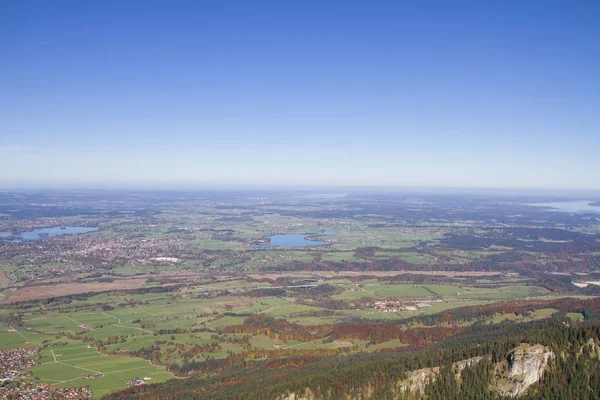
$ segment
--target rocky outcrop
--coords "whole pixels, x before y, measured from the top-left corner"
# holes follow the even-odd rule
[[[403,380],[399,383],[399,390],[402,392],[407,392],[416,393],[417,391],[421,391],[431,382],[438,378],[440,367],[435,367],[433,368],[426,368],[413,371],[409,372],[407,378]]]
[[[460,375],[465,368],[470,367],[480,362],[483,358],[484,357],[473,357],[475,358],[470,358],[465,360],[459,361],[453,364],[453,369],[457,375],[457,378],[460,378]]]
[[[529,345],[523,344],[512,351],[504,362],[496,364],[495,369],[495,386],[500,394],[505,396],[518,397],[526,393],[530,386],[537,382],[542,378],[549,359],[554,356],[554,353],[546,347],[538,344],[534,345]]]
[[[534,345],[523,344],[511,352],[505,361],[495,364],[495,376],[491,387],[504,396],[519,397],[526,393],[530,386],[537,382],[543,377],[544,371],[550,358],[554,357],[553,352],[546,347],[538,344]],[[422,392],[429,382],[435,381],[439,374],[439,368],[427,368],[410,372],[405,380],[401,381],[399,385],[400,391],[413,393]],[[458,381],[463,370],[481,361],[482,357],[476,357],[454,363],[452,369]]]
[[[578,353],[578,356],[581,356],[586,348],[588,349],[590,353],[599,358],[600,358],[600,346],[597,345],[592,338],[590,338],[585,345],[581,347]]]
[[[501,396],[520,397],[524,395],[532,385],[538,382],[542,377],[550,359],[555,357],[554,353],[547,347],[539,344],[523,344],[511,351],[506,359],[494,365],[494,377],[490,388]],[[405,378],[397,382],[395,397],[400,398],[415,396],[419,393],[423,393],[427,385],[437,379],[440,373],[440,367],[418,369],[410,372]],[[278,398],[278,400],[308,400],[327,399],[331,398],[331,392],[324,396],[317,396],[307,387],[303,394],[288,393]],[[484,357],[476,357],[459,361],[452,365],[452,371],[459,382],[464,369],[480,362]],[[366,385],[353,394],[347,394],[347,399],[373,399],[373,388]],[[600,348],[592,341],[586,345],[593,351],[600,355]]]
[[[435,381],[439,375],[440,369],[438,366],[433,368],[425,368],[409,372],[407,378],[399,382],[398,386],[401,392],[409,392],[414,393],[421,391],[431,382]],[[452,369],[458,380],[462,372],[465,368],[477,364],[484,357],[476,357],[460,361],[453,364]]]
[[[289,393],[278,398],[278,400],[316,400],[315,396],[309,388],[306,388],[304,393],[302,395],[298,395],[295,393]]]

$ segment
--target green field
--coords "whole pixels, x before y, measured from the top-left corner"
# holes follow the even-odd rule
[[[42,363],[30,369],[33,377],[58,387],[66,387],[80,385],[85,385],[90,387],[95,396],[99,397],[104,394],[127,388],[126,382],[138,377],[149,378],[148,383],[162,382],[172,378],[172,374],[165,372],[163,367],[153,366],[148,361],[129,357],[113,356],[98,353],[95,348],[81,344],[44,349],[40,353]],[[91,376],[99,376],[94,378],[86,379]]]
[[[330,295],[314,295],[311,288],[288,290],[285,296],[251,297],[243,291],[259,287],[268,288],[277,284],[242,279],[198,282],[167,293],[148,293],[126,294],[118,291],[99,294],[64,304],[57,303],[41,304],[22,314],[22,325],[10,333],[5,325],[0,332],[0,350],[18,347],[41,347],[38,364],[31,369],[31,378],[61,387],[88,385],[97,397],[128,387],[126,382],[135,378],[148,378],[147,383],[160,382],[174,377],[165,371],[165,365],[180,365],[187,362],[220,359],[253,349],[276,351],[284,349],[370,351],[403,346],[397,339],[375,345],[360,340],[326,341],[322,339],[307,341],[277,339],[261,334],[223,333],[228,326],[244,324],[250,314],[260,314],[305,326],[327,325],[352,321],[397,321],[421,315],[435,314],[452,308],[488,303],[494,301],[526,297],[545,297],[549,292],[541,287],[513,284],[501,284],[485,279],[471,281],[469,286],[456,281],[451,284],[433,283],[405,283],[379,278],[359,279],[337,276],[333,278],[318,278],[317,287],[326,289]],[[485,323],[498,323],[508,319],[523,321],[550,317],[556,310],[539,310],[527,316],[497,315]],[[411,307],[411,311],[381,312],[373,304],[386,299],[400,302]],[[330,309],[318,300],[329,299],[349,305]],[[570,319],[579,320],[582,314],[569,314]],[[3,315],[20,311],[4,308]],[[284,284],[303,283],[292,279]]]

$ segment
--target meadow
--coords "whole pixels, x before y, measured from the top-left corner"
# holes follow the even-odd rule
[[[401,206],[391,206],[389,198],[350,198],[329,203],[302,198],[220,197],[210,199],[200,196],[195,200],[174,198],[148,206],[148,200],[134,198],[135,210],[122,210],[123,204],[102,203],[89,210],[91,216],[44,217],[29,219],[27,224],[37,227],[52,224],[92,224],[101,230],[83,236],[45,240],[33,246],[17,247],[0,259],[0,351],[24,346],[40,349],[29,378],[61,387],[88,385],[97,397],[123,389],[133,378],[149,378],[145,384],[186,376],[190,364],[199,369],[248,362],[271,362],[288,357],[332,355],[391,350],[409,346],[408,340],[419,335],[402,335],[410,329],[438,327],[456,329],[475,324],[475,319],[441,320],[460,307],[500,305],[511,300],[547,300],[594,293],[582,292],[562,276],[538,273],[543,270],[560,271],[571,266],[584,272],[583,262],[593,266],[599,252],[591,245],[570,251],[541,252],[527,246],[549,246],[555,244],[540,233],[541,239],[511,239],[517,235],[536,237],[529,229],[510,231],[516,222],[504,219],[504,211],[490,220],[488,202],[479,221],[469,206],[456,215],[456,206],[431,207],[431,203],[400,199]],[[506,309],[481,317],[482,323],[526,322],[559,316],[578,322],[586,317],[580,312],[563,313],[549,306],[516,314]],[[328,231],[336,234],[318,237],[328,245],[288,248],[270,246],[269,236],[283,234],[311,234]],[[400,327],[401,333],[394,337],[364,337],[351,330],[380,325]],[[18,229],[26,223],[0,221],[8,229]],[[331,336],[339,326],[351,332],[338,332],[340,336]]]
[[[172,374],[164,371],[164,367],[152,365],[149,361],[126,356],[113,356],[100,353],[92,346],[74,343],[63,346],[59,346],[43,349],[40,353],[40,363],[31,369],[32,377],[41,381],[50,383],[57,387],[64,387],[84,385],[89,387],[97,397],[129,387],[126,383],[136,378],[142,378],[151,383],[162,382],[172,378]]]
[[[363,340],[305,341],[279,339],[256,333],[243,334],[225,333],[226,327],[243,325],[250,314],[258,314],[306,326],[341,323],[358,319],[369,321],[398,321],[415,316],[432,314],[457,307],[488,303],[492,301],[546,295],[546,289],[522,285],[500,285],[494,288],[449,284],[398,283],[394,280],[343,278],[320,279],[318,283],[336,291],[329,298],[355,305],[333,310],[315,299],[324,298],[311,296],[311,288],[288,290],[286,296],[271,296],[255,297],[248,294],[254,288],[271,286],[267,283],[240,279],[216,281],[183,287],[171,292],[130,294],[120,291],[97,294],[84,299],[60,303],[37,304],[22,315],[22,325],[10,331],[7,325],[0,332],[0,350],[18,347],[40,347],[37,363],[30,371],[33,379],[59,386],[88,385],[97,396],[123,389],[133,378],[147,378],[148,383],[160,382],[174,377],[165,369],[167,365],[224,358],[251,349],[277,351],[289,349],[328,350],[345,348],[352,352],[377,350],[405,346],[396,340],[372,345]],[[411,309],[388,313],[375,309],[373,301],[400,300]],[[509,317],[497,316],[489,321],[496,324]],[[16,311],[6,307],[1,311],[5,315]],[[548,317],[542,313],[529,318]]]

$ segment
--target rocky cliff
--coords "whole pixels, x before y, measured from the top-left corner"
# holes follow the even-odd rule
[[[501,362],[494,364],[494,374],[490,389],[502,396],[521,397],[527,392],[530,387],[541,379],[549,362],[555,355],[549,348],[539,344],[523,344],[511,351],[506,359]],[[411,371],[406,377],[397,383],[397,398],[418,397],[417,393],[422,394],[428,384],[438,379],[440,372],[439,366]],[[454,363],[451,370],[459,382],[463,370],[480,362],[484,357],[475,357]],[[308,387],[303,394],[289,393],[281,396],[278,400],[313,400],[328,399],[328,396],[316,396]],[[373,388],[366,386],[352,394],[348,394],[347,399],[359,400],[372,399]]]
[[[499,393],[506,396],[519,397],[526,393],[530,386],[537,382],[543,377],[544,371],[549,359],[554,356],[553,352],[544,346],[540,345],[526,345],[524,344],[515,349],[507,358],[504,362],[496,364],[495,369],[495,385]]]

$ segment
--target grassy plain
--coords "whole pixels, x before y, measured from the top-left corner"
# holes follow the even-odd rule
[[[249,281],[243,279],[208,282],[181,288],[167,293],[124,294],[118,291],[103,293],[65,304],[50,303],[32,308],[22,316],[22,326],[10,333],[5,325],[0,331],[0,349],[41,346],[39,364],[31,369],[32,377],[62,387],[88,384],[97,396],[125,388],[127,381],[137,377],[151,378],[150,382],[159,382],[173,377],[165,368],[135,356],[158,344],[161,351],[156,361],[162,364],[182,363],[178,349],[188,349],[192,346],[207,346],[193,359],[220,358],[244,351],[243,335],[223,333],[225,327],[243,324],[250,313],[258,313],[308,326],[344,322],[358,318],[373,321],[398,321],[415,315],[436,313],[452,308],[477,304],[485,304],[490,301],[547,295],[546,289],[522,285],[500,285],[492,287],[461,286],[453,284],[401,284],[379,278],[360,280],[336,277],[318,282],[336,288],[332,299],[368,305],[333,310],[299,301],[303,292],[290,292],[285,296],[250,297],[242,292],[233,295],[231,291],[261,286],[268,287],[268,283]],[[249,334],[250,348],[275,349],[327,349],[347,347],[355,351],[368,351],[403,346],[398,340],[374,345],[355,340],[326,342],[319,340],[307,342],[276,340],[262,334]],[[384,313],[367,304],[374,300],[397,299],[412,306],[415,310]],[[532,319],[547,317],[557,310],[540,310],[526,318]],[[497,315],[489,323],[497,323],[514,317],[509,315]],[[6,308],[1,312],[5,315],[15,311]],[[99,352],[96,343],[103,343]],[[568,315],[575,320],[579,315]],[[91,378],[96,373],[104,376]]]
[[[61,347],[54,347],[45,349],[40,352],[41,363],[30,369],[32,376],[42,381],[50,383],[58,387],[65,387],[81,385],[89,386],[95,396],[99,397],[105,394],[126,388],[127,382],[135,378],[149,378],[148,383],[156,383],[165,381],[172,378],[172,374],[164,371],[164,367],[151,365],[148,361],[132,357],[107,355],[97,352],[95,348],[88,345],[74,344]]]

